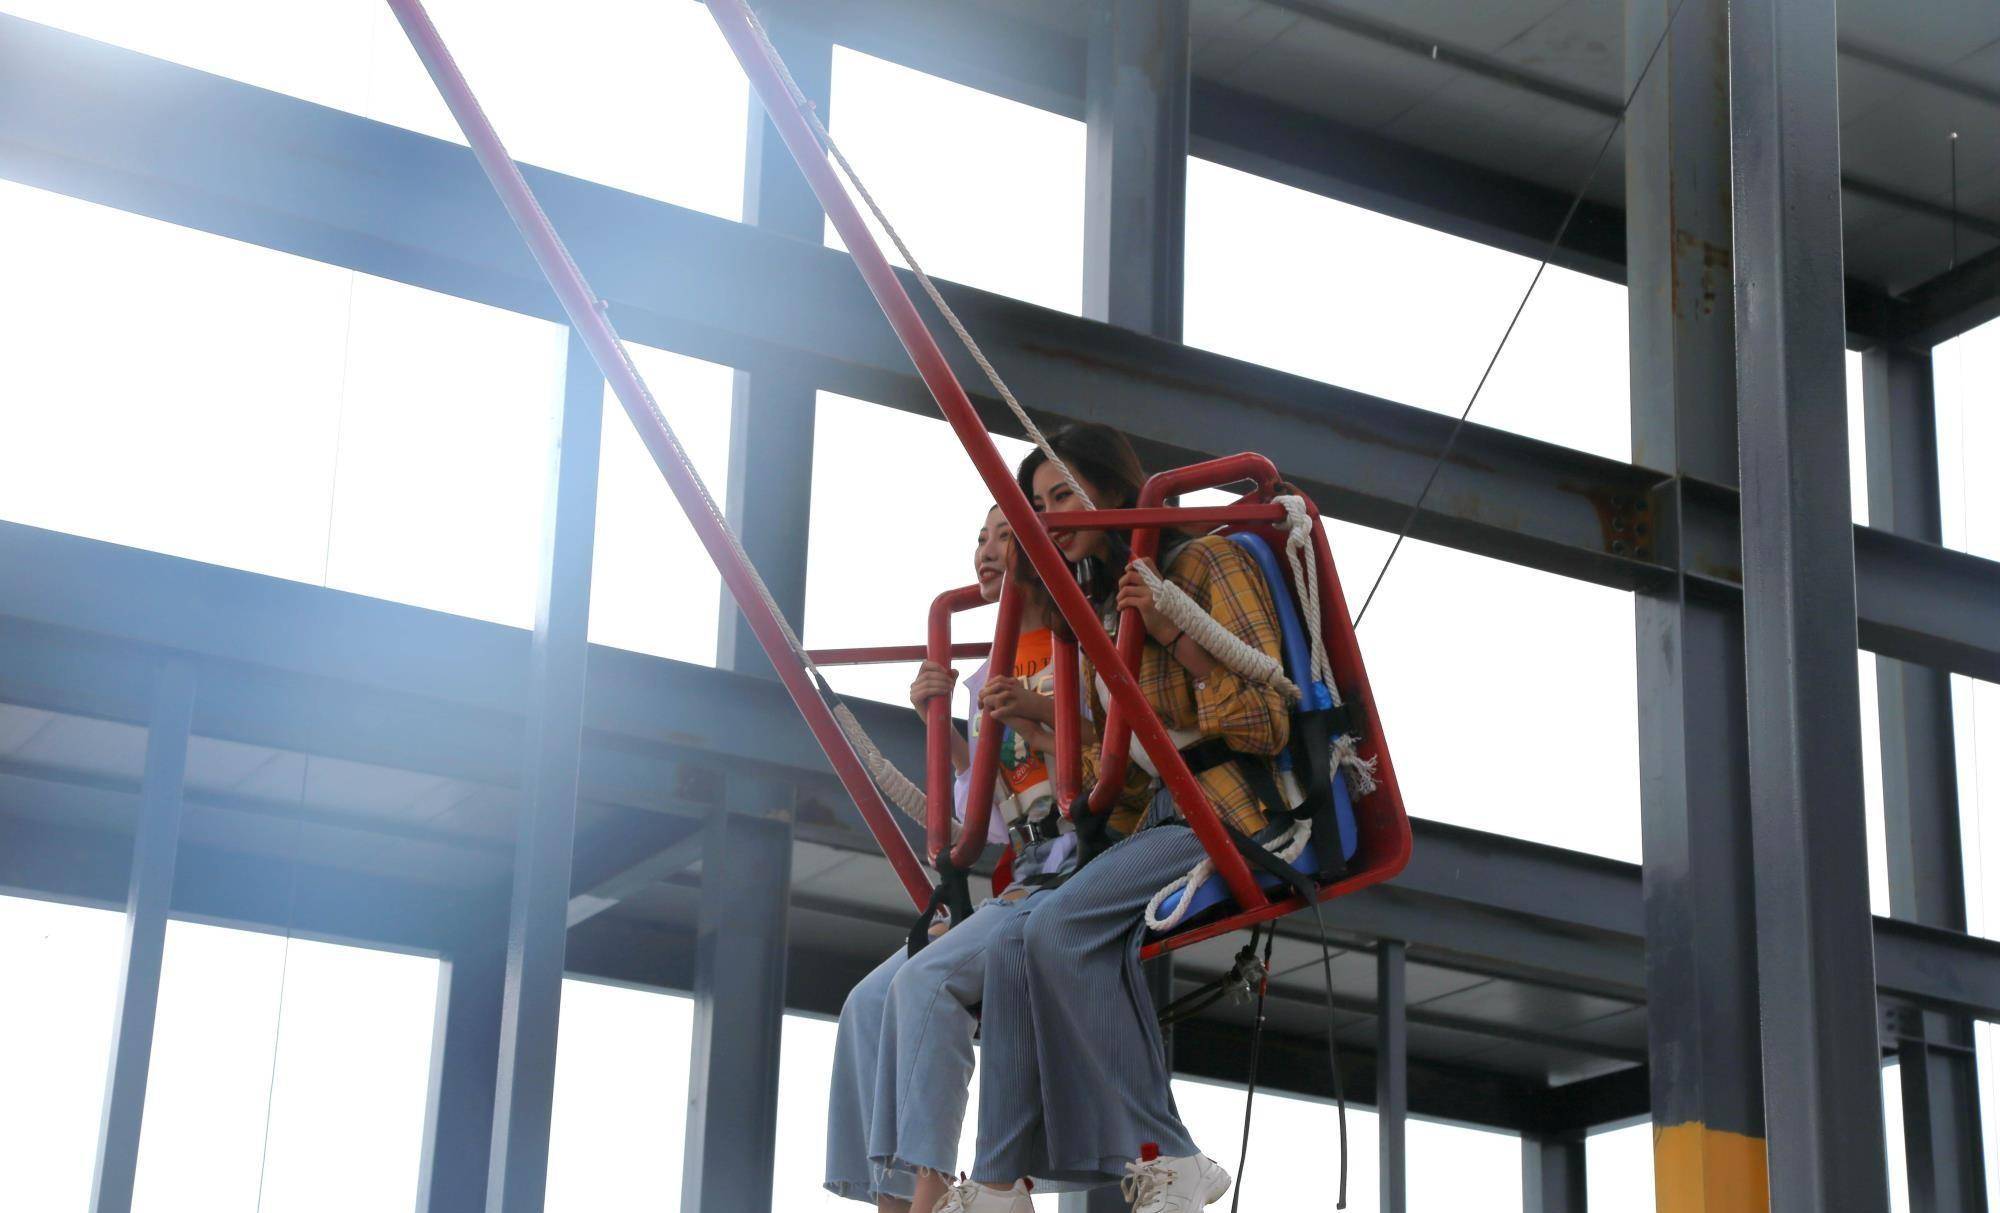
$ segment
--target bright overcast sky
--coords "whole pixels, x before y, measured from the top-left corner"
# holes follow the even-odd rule
[[[562,371],[563,333],[554,325],[0,182],[0,322],[14,339],[0,374],[0,517],[506,623],[529,624],[545,441]],[[405,1209],[415,1189],[438,963],[177,923],[171,927],[137,1207],[145,1213]],[[1636,862],[1640,847],[1632,608],[1626,594],[1412,541],[1401,552],[1360,636],[1414,814]],[[1459,410],[1534,269],[1533,262],[1196,160],[1188,173],[1187,342],[1441,412]],[[554,19],[537,3],[437,0],[432,12],[517,158],[734,219],[739,209],[747,90],[700,6],[659,0],[584,0]],[[833,127],[909,238],[937,274],[1072,312],[1080,309],[1084,129],[1077,123],[842,50],[835,57]],[[817,423],[805,636],[814,645],[915,642],[931,595],[964,580],[986,498],[942,421],[823,395]],[[31,996],[0,999],[0,1209],[82,1210],[88,1190],[121,922],[103,912],[0,898],[0,964]],[[363,1],[0,0],[0,9],[440,137],[458,137],[384,6]],[[689,1022],[685,999],[571,981],[565,999],[549,1209],[668,1207],[677,1200]],[[719,584],[621,413],[607,414],[591,639],[683,660],[713,662]],[[1554,269],[1546,276],[1474,414],[1475,420],[1616,458],[1629,458],[1625,305],[1622,287]],[[2000,331],[1982,330],[1941,351],[1937,373],[1949,543],[2000,558],[2000,485],[1967,472],[2000,456]],[[1512,1137],[1419,1123],[1410,1129],[1412,1209],[1518,1208],[1519,1150]],[[787,1019],[778,1208],[853,1208],[816,1191],[831,1024]],[[1973,929],[1991,933],[1986,826],[2000,805],[1977,772],[2000,769],[2000,701],[1993,686],[1955,678]],[[643,348],[637,361],[718,497],[725,487],[730,370]],[[1331,1108],[1265,1097],[1246,1195],[1252,1208],[1324,1176]],[[1592,1139],[1591,1201],[1597,1209],[1647,1208],[1650,1162],[1644,1126]],[[1184,1082],[1180,1098],[1204,1148],[1234,1162],[1240,1094]],[[1372,581],[1391,537],[1336,523],[1335,550],[1351,597]],[[1374,1208],[1373,1119],[1353,1111],[1354,1209]],[[1873,727],[1865,729],[1875,902],[1886,910]],[[842,671],[842,691],[900,702],[907,670]],[[1865,721],[1872,722],[1873,659],[1862,660]]]

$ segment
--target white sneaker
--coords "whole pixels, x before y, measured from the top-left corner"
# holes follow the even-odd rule
[[[1127,1163],[1127,1176],[1121,1183],[1122,1192],[1132,1204],[1133,1213],[1195,1213],[1220,1199],[1230,1187],[1231,1178],[1221,1166],[1205,1156],[1198,1155],[1175,1158],[1160,1157],[1144,1158]]]
[[[1035,1213],[1027,1185],[1019,1180],[1011,1189],[999,1190],[968,1180],[963,1180],[950,1188],[935,1209],[933,1213]]]

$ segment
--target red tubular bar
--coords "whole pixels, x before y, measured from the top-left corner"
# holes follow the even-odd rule
[[[1249,908],[1269,902],[1207,804],[1205,795],[1109,638],[1036,513],[1024,495],[886,257],[841,184],[812,131],[754,30],[742,0],[711,0],[707,7],[890,323],[1014,532],[1016,543],[1047,588],[1058,611],[1076,633],[1082,650],[1104,677],[1112,702],[1118,705],[1240,905]]]
[[[926,873],[861,761],[786,638],[777,617],[757,589],[754,576],[730,540],[722,514],[657,407],[606,316],[603,305],[583,277],[521,176],[418,0],[387,0],[564,310],[627,413],[783,683],[917,908],[929,902],[931,886]]]
[[[981,710],[979,736],[972,758],[967,798],[960,835],[951,852],[951,863],[963,869],[975,861],[986,845],[998,769],[1000,741],[1004,728],[991,712]],[[1016,582],[1011,578],[1003,585],[989,669],[1005,674],[1014,669],[1024,597]]]
[[[1052,533],[1082,530],[1131,530],[1169,526],[1184,530],[1245,522],[1282,523],[1286,516],[1283,506],[1254,502],[1240,502],[1231,505],[1210,507],[1166,507],[1107,510],[1069,511],[1045,515],[1047,529]]]
[[[1245,452],[1154,474],[1143,486],[1138,504],[1140,511],[1150,511],[1170,496],[1247,479],[1253,480],[1259,493],[1268,497],[1278,485],[1278,473],[1271,461],[1262,455]],[[1107,704],[1097,785],[1092,791],[1089,808],[1094,812],[1108,811],[1124,781],[1129,764],[1132,729],[1121,702]],[[1147,633],[1136,609],[1128,608],[1121,614],[1118,653],[1124,668],[1137,674]],[[1141,526],[1134,529],[1131,545],[1133,560],[1157,558],[1160,540],[1159,526]],[[1238,897],[1238,904],[1247,910],[1263,903],[1263,899],[1247,902]],[[1200,812],[1212,818],[1215,814],[1203,797]],[[1195,817],[1182,802],[1183,814],[1194,824]],[[1171,524],[1175,512],[1168,509],[1165,521]],[[1222,830],[1218,819],[1214,827],[1219,834]],[[1283,507],[1276,507],[1283,518]]]
[[[808,657],[819,666],[867,665],[918,662],[931,658],[927,645],[908,645],[815,649],[807,650]],[[990,651],[990,643],[964,642],[949,645],[949,660],[987,657]]]
[[[935,858],[950,846],[953,770],[951,755],[952,728],[949,696],[938,696],[926,703],[926,856]],[[928,615],[927,659],[946,665],[950,648],[951,616],[987,605],[977,584],[943,592],[934,599]]]
[[[1080,674],[1078,649],[1074,640],[1057,633],[1053,639],[1055,714],[1055,738],[1057,761],[1054,777],[1055,802],[1066,810],[1079,796],[1081,783]]]

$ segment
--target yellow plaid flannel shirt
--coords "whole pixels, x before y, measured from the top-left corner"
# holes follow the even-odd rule
[[[1234,750],[1270,763],[1289,741],[1289,708],[1278,691],[1251,681],[1218,664],[1201,680],[1150,638],[1143,649],[1139,680],[1143,695],[1168,729],[1191,731],[1203,738],[1221,738]],[[1184,544],[1164,570],[1164,574],[1231,633],[1274,658],[1282,659],[1280,628],[1270,589],[1255,562],[1242,548],[1220,536],[1205,536]],[[1253,836],[1266,825],[1266,811],[1237,763],[1226,763],[1196,775],[1222,820]],[[1158,781],[1136,761],[1142,750],[1135,736],[1125,786],[1110,819],[1111,828],[1128,835],[1140,825]],[[1092,735],[1082,749],[1084,786],[1093,786],[1098,775],[1099,749]],[[1084,672],[1094,722],[1104,717],[1096,673],[1086,661]]]

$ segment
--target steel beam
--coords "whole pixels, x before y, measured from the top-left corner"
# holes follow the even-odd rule
[[[1909,1207],[1912,1213],[1941,1213],[1985,1207],[1986,1185],[1975,1052],[1964,1021],[1932,1014],[1912,1015],[1917,1035],[1900,1037],[1895,1044],[1903,1109]],[[1934,1029],[1944,1034],[1939,1040],[1925,1034]]]
[[[186,662],[170,659],[157,674],[147,738],[139,818],[133,842],[126,902],[126,930],[91,1196],[92,1213],[129,1213],[132,1203],[164,953],[164,939],[175,884],[185,770],[196,689],[195,670]]]
[[[1408,1038],[1406,957],[1405,944],[1385,938],[1377,948],[1377,1090],[1376,1105],[1378,1120],[1380,1199],[1380,1213],[1405,1213],[1407,1206],[1407,1170],[1406,1125],[1408,1109]]]
[[[1904,293],[1904,304],[1889,335],[1897,343],[1914,349],[1932,348],[2000,316],[2000,249],[1993,249],[1971,259]]]
[[[480,1213],[487,1208],[487,1191],[506,969],[505,956],[499,947],[488,941],[468,947],[448,957],[440,966],[417,1202],[418,1213]]]
[[[729,521],[783,613],[803,633],[817,391],[812,379],[783,364],[734,372],[726,508]],[[812,244],[820,243],[825,216],[764,110],[754,96],[749,99],[743,221],[763,230]],[[822,120],[830,124],[832,43],[780,23],[768,31],[803,92],[819,106]],[[722,590],[719,663],[727,669],[770,675],[771,665],[726,588]]]
[[[1544,1136],[1522,1134],[1523,1213],[1586,1213],[1588,1204],[1586,1176],[1587,1155],[1585,1138],[1581,1135]]]
[[[1658,1202],[1663,1208],[1748,1212],[1762,1208],[1763,1128],[1757,1020],[1741,617],[1733,601],[1694,595],[1684,574],[1659,593],[1640,592],[1635,601],[1650,1083]],[[1635,458],[1670,468],[1678,479],[1657,497],[1647,521],[1666,558],[1685,571],[1704,567],[1685,526],[1691,478],[1731,485],[1736,473],[1725,0],[1628,0],[1625,11],[1627,75],[1636,75],[1657,44],[1661,48],[1628,117],[1626,150],[1632,427]],[[1540,1195],[1560,1202],[1568,1196],[1567,1143],[1523,1143],[1531,1170],[1542,1165]]]
[[[1897,918],[1950,930],[1964,930],[1966,916],[1949,675],[1934,669],[1877,657],[1878,704],[1891,909]],[[1904,1138],[1911,1207],[1919,1213],[1974,1207],[1985,1193],[1981,1121],[1970,1021],[1956,1015],[1917,1012],[1912,1036],[1897,1045],[1903,1089]],[[1874,526],[1929,544],[1941,541],[1939,476],[1931,355],[1886,346],[1863,356],[1869,515]]]
[[[712,818],[707,827],[693,989],[695,1001],[681,1207],[691,1213],[770,1213],[775,1158],[779,1059],[785,1001],[787,902],[792,850],[787,788],[752,777],[731,788],[732,807]],[[741,811],[753,807],[775,815],[763,816]]]
[[[554,317],[557,309],[463,148],[4,17],[0,21],[0,175],[147,215],[528,314]],[[1244,447],[1285,452],[1286,469],[1332,517],[1396,528],[1451,428],[1450,418],[948,284],[946,294],[1024,396],[1056,415],[1102,420],[1132,432],[1156,461]],[[931,407],[901,350],[875,317],[843,254],[532,168],[527,176],[630,339],[753,370],[789,364],[820,387],[928,414]],[[1635,541],[1633,511],[1665,475],[1471,425],[1462,432],[1412,532],[1420,538],[1615,587],[1656,589],[1674,574],[1655,548]],[[1867,542],[1858,561],[1864,644],[1885,653],[1987,677],[2000,673],[2000,569],[1978,558]],[[1733,499],[1717,503],[1724,525],[1697,565],[1726,586],[1733,568]],[[990,426],[1012,432],[997,401],[980,400]]]
[[[1086,10],[1089,34],[1085,108],[1086,136],[1084,284],[1084,315],[1176,342],[1182,329],[1189,89],[1189,16],[1187,0],[1092,0]]]
[[[1083,110],[1086,129],[1083,315],[1177,343],[1182,333],[1190,64],[1188,0],[1091,0],[1084,8],[1088,47]],[[1157,1006],[1173,998],[1173,958],[1165,955],[1145,965],[1146,977]],[[1162,1036],[1171,1066],[1173,1037],[1170,1030]],[[1081,1203],[1106,1201],[1108,1194],[1084,1194]]]
[[[652,886],[684,870],[700,860],[706,843],[701,829],[697,827],[686,835],[662,847],[644,849],[639,856],[619,865],[611,872],[592,882],[570,896],[567,925],[573,928]]]
[[[195,662],[203,687],[194,718],[200,735],[407,769],[502,787],[518,782],[529,634],[515,628],[1,522],[0,565],[21,574],[0,580],[0,702],[143,723],[152,664],[171,652]],[[1646,989],[1640,873],[1634,865],[1419,819],[1412,863],[1395,883],[1338,901],[1328,910],[1331,930],[1400,938],[1431,962],[1636,999]],[[782,691],[765,680],[597,646],[591,650],[583,788],[591,802],[698,817],[708,813],[716,776],[753,769],[790,779],[833,823],[815,836],[838,846],[873,849]],[[1951,932],[1876,919],[1878,978],[1885,995],[2000,1019],[2000,944]],[[299,922],[324,936],[439,949],[437,918],[455,913],[449,889],[426,890],[305,865],[326,895],[300,899]],[[177,890],[176,914],[283,928],[283,883],[261,878],[257,865],[217,852],[214,878]],[[898,763],[920,762],[923,729],[910,711],[856,700],[862,722]],[[0,883],[72,898],[64,874],[0,846]],[[113,876],[90,884],[99,905],[123,900],[122,860]],[[63,784],[64,797],[131,795]],[[217,842],[242,847],[241,832],[218,826]],[[1690,775],[1722,781],[1713,764],[1695,764]]]
[[[487,1198],[491,1213],[539,1213],[544,1201],[579,775],[590,590],[604,385],[580,339],[573,332],[567,347],[564,384],[549,467],[535,630],[530,654],[531,682],[524,808],[519,815],[506,940],[506,968]]]
[[[1874,968],[1870,951],[1852,946],[1869,921],[1866,835],[1861,787],[1854,550],[1847,483],[1836,32],[1834,0],[1730,0],[1728,40],[1746,669],[1750,727],[1751,833],[1756,865],[1756,932],[1770,1195],[1777,1212],[1887,1208]]]

